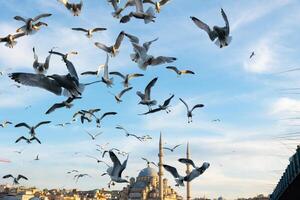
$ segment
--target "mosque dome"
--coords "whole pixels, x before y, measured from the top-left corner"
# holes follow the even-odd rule
[[[149,165],[148,167],[143,169],[144,170],[141,170],[138,176],[139,177],[154,177],[158,176],[158,175],[157,171],[153,168],[152,169]]]

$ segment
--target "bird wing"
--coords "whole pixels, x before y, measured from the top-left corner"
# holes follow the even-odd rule
[[[143,43],[143,47],[147,50],[145,51],[148,51],[152,43],[158,40],[160,38],[154,38],[156,39]]]
[[[107,30],[106,28],[93,28],[91,31],[91,32],[95,32]]]
[[[163,165],[164,169],[170,173],[171,173],[174,178],[179,178],[180,176],[178,173],[178,172],[176,168],[169,165]]]
[[[192,21],[201,29],[207,32],[207,33],[212,41],[214,41],[216,39],[217,35],[217,33],[216,32],[211,30],[209,26],[197,18],[195,17],[191,17]]]
[[[47,13],[43,13],[45,14],[41,14],[33,18],[34,23],[36,21],[37,21],[42,18],[51,16],[53,14]]]
[[[114,72],[109,72],[109,74],[114,75],[116,75],[122,78],[123,79],[127,78],[121,73],[116,71],[112,71]]]
[[[227,16],[222,8],[221,9],[221,13],[223,18],[225,22],[226,28],[226,33],[228,36],[230,31],[229,22]]]
[[[179,71],[177,67],[173,66],[167,66],[166,68],[174,71],[178,74],[179,74]]]
[[[97,75],[97,71],[87,71],[82,73],[80,74],[82,75]]]
[[[22,127],[23,126],[29,129],[31,129],[31,127],[27,124],[23,122],[22,123],[16,124],[15,127]]]
[[[162,6],[169,2],[171,0],[160,0],[159,2],[160,6]]]
[[[181,158],[177,160],[182,163],[192,165],[195,169],[196,167],[194,163],[191,159]]]
[[[136,77],[141,77],[145,75],[143,74],[134,73],[129,75],[128,76],[128,80],[129,80]]]
[[[19,176],[18,174],[17,180],[23,179],[28,180],[28,178],[20,174]]]
[[[165,107],[169,105],[171,101],[174,97],[174,94],[166,100],[164,102],[163,106]]]
[[[139,41],[139,38],[133,35],[126,33],[123,34],[128,38],[129,38],[130,42],[135,43],[137,43],[138,45]]]
[[[143,3],[142,0],[135,0],[136,10],[137,13],[144,13],[143,7]]]
[[[196,74],[192,71],[190,70],[181,70],[181,73],[184,74]]]
[[[115,42],[114,47],[115,49],[119,49],[120,46],[124,38],[124,31],[121,31],[118,36]]]
[[[161,108],[154,108],[156,109],[149,110],[149,111],[142,114],[139,115],[145,115],[158,112],[162,110]]]
[[[10,178],[14,178],[13,175],[9,174],[7,175],[6,175],[2,177],[3,179]]]
[[[150,65],[158,65],[166,63],[171,63],[175,61],[176,60],[178,59],[174,57],[159,56],[157,57],[152,59]]]
[[[64,61],[67,67],[68,71],[71,76],[72,77],[76,79],[77,81],[79,80],[77,72],[72,62],[70,61],[66,58],[64,58]]]
[[[10,78],[18,83],[29,86],[35,87],[39,87],[47,90],[57,95],[61,95],[62,91],[62,89],[58,83],[54,80],[49,78],[44,75],[40,74],[24,73],[13,73],[9,75]]]
[[[143,0],[143,3],[149,3],[155,5],[155,2],[151,0]]]
[[[17,39],[17,38],[27,35],[24,33],[18,33],[13,35],[12,34],[13,39]]]
[[[49,114],[59,108],[61,108],[65,106],[65,104],[63,103],[57,103],[55,104],[48,109],[45,114]]]
[[[110,48],[104,44],[97,42],[95,42],[95,45],[99,48],[105,51],[105,52],[109,52],[107,53],[111,52],[111,48]]]
[[[119,93],[118,96],[120,99],[122,96],[123,95],[127,92],[133,88],[134,87],[128,87],[130,88],[126,88]]]
[[[45,60],[44,67],[46,70],[49,69],[50,60],[51,58],[51,54],[49,54],[46,58]]]
[[[112,160],[114,167],[113,166],[114,170],[113,170],[114,172],[115,168],[117,168],[121,166],[121,164],[118,158],[113,151],[109,151],[109,155],[111,160]]]
[[[188,105],[183,99],[179,98],[179,99],[186,107],[187,111],[189,111],[189,109]]]
[[[156,78],[152,79],[146,87],[145,90],[145,99],[146,99],[150,100],[151,98],[150,99],[151,89],[155,84],[158,78],[157,76]]]
[[[14,142],[17,143],[22,140],[27,140],[25,141],[29,142],[31,141],[27,138],[23,136],[20,137]]]
[[[193,109],[204,107],[204,105],[202,104],[196,104],[192,109],[191,111],[195,110]]]
[[[26,23],[28,21],[26,19],[20,16],[15,16],[14,19],[20,21],[22,21]]]
[[[126,168],[129,156],[129,155],[128,153],[127,158],[122,164],[119,172],[118,177],[121,177],[122,175],[122,173],[125,169]]]
[[[43,121],[39,123],[33,128],[37,128],[42,125],[51,123],[51,121]]]
[[[134,50],[139,56],[141,58],[145,58],[147,56],[147,52],[145,48],[144,47],[139,45],[140,44],[132,43]]]
[[[139,91],[137,91],[136,94],[142,99],[146,98],[145,97],[145,95]]]
[[[106,61],[104,65],[104,75],[103,76],[108,79],[109,79],[108,64],[109,60],[109,56],[110,55],[106,54]]]
[[[105,117],[109,115],[116,115],[118,113],[116,112],[107,112],[103,114],[100,119],[101,120]]]
[[[88,30],[83,28],[72,28],[72,30],[79,31],[88,32]]]

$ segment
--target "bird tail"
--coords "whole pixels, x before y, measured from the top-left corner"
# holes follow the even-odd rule
[[[144,20],[145,24],[147,24],[154,21],[155,16],[155,12],[153,8],[151,7],[149,7],[146,12],[147,15]]]

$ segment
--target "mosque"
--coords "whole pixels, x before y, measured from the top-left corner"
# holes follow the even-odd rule
[[[159,153],[158,155],[159,159],[158,168],[158,172],[153,168],[148,165],[145,169],[141,170],[136,178],[130,178],[130,184],[126,187],[124,187],[122,191],[120,191],[118,200],[183,200],[183,197],[178,194],[172,187],[168,185],[168,180],[165,178],[163,178],[164,173],[163,170],[163,153],[162,138],[160,135],[159,148]],[[187,184],[187,200],[190,200],[190,186],[191,185]],[[189,147],[187,147],[187,156],[189,159]],[[189,172],[189,166],[187,166],[187,172]]]

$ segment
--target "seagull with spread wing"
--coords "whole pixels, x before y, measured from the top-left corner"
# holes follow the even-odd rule
[[[28,180],[28,178],[20,174],[16,177],[12,176],[14,175],[9,174],[4,176],[3,175],[3,179],[12,178],[13,179],[13,183],[14,185],[18,185],[19,184],[19,180],[24,179],[24,180]]]
[[[36,137],[36,133],[35,131],[39,126],[51,123],[51,121],[43,121],[34,126],[30,126],[27,124],[23,122],[15,125],[16,128],[20,127],[24,127],[28,129],[29,129],[30,138],[27,138],[23,136],[16,140],[16,143],[20,141],[21,140],[26,140],[28,144],[29,143],[34,140],[35,140],[39,143],[41,144],[41,141]]]
[[[124,89],[121,91],[121,92],[115,95],[116,94],[110,93],[111,94],[112,94],[117,102],[117,103],[121,103],[122,101],[121,97],[127,92],[131,90],[132,88],[133,87],[129,87]]]
[[[151,89],[155,84],[158,79],[158,77],[157,77],[153,79],[149,82],[144,91],[144,93],[143,93],[139,91],[138,90],[136,94],[141,98],[141,102],[140,100],[139,104],[146,105],[148,106],[149,110],[151,110],[151,106],[153,106],[157,104],[157,101],[156,100],[152,100],[150,95],[151,93]]]
[[[107,0],[108,2],[109,3],[113,6],[114,12],[112,12],[112,16],[118,19],[121,17],[121,14],[123,10],[123,8],[119,8],[118,3],[121,1],[117,0]]]
[[[167,66],[166,68],[174,71],[179,76],[183,74],[195,74],[193,71],[189,70],[179,70],[177,67],[173,66]]]
[[[162,0],[154,2],[155,1],[149,0],[143,0],[143,3],[149,3],[154,5],[157,13],[160,13],[161,7],[162,6],[166,4],[172,0]]]
[[[184,181],[189,182],[190,182],[201,175],[202,174],[209,168],[210,164],[208,162],[204,162],[201,167],[197,167],[194,163],[193,160],[184,158],[180,158],[179,160],[178,158],[178,161],[184,164],[193,166],[194,168],[191,172],[184,177]]]
[[[39,74],[46,74],[48,69],[49,69],[49,66],[51,55],[50,53],[46,58],[44,63],[40,63],[38,60],[38,57],[35,50],[35,47],[33,47],[33,51],[34,57],[33,67],[36,73]]]
[[[146,158],[142,157],[141,159],[145,161],[146,161],[147,165],[150,166],[148,165],[152,164],[157,167],[159,166],[155,163],[156,162],[150,161]]]
[[[73,13],[74,16],[79,16],[81,12],[83,6],[83,2],[84,1],[80,0],[80,3],[69,3],[69,0],[57,0],[60,2],[72,13]]]
[[[174,150],[180,146],[181,146],[181,144],[177,144],[179,145],[175,145],[174,147],[163,147],[163,149],[168,150],[172,152],[174,152]]]
[[[184,186],[184,176],[182,176],[180,175],[175,167],[169,165],[165,165],[165,163],[163,166],[165,170],[169,172],[174,177],[176,184],[175,186]]]
[[[124,31],[121,31],[118,36],[115,42],[116,43],[111,46],[106,46],[106,45],[99,42],[97,42],[95,43],[96,47],[97,47],[104,51],[108,53],[113,57],[114,57],[118,54],[119,50],[120,47],[124,37]]]
[[[21,33],[21,32],[26,34],[27,35],[36,33],[40,28],[42,26],[49,26],[46,23],[38,21],[42,18],[50,17],[53,14],[45,13],[43,14],[41,14],[33,18],[28,18],[26,19],[20,16],[15,16],[14,19],[20,21],[24,22],[25,24],[25,25],[17,29],[16,32]]]
[[[100,27],[96,28],[89,29],[81,28],[72,28],[72,30],[76,31],[80,31],[85,32],[87,37],[90,38],[92,38],[94,32],[98,32],[108,30],[105,28],[98,28]]]
[[[101,122],[104,118],[108,116],[115,115],[118,113],[116,112],[107,112],[103,114],[102,115],[99,119],[99,117],[97,117],[94,113],[93,116],[96,120],[96,124],[99,129],[101,126]]]
[[[142,140],[143,142],[142,137],[136,135],[128,132],[125,128],[119,125],[118,125],[114,128],[121,130],[123,130],[125,132],[126,136],[126,137],[130,137],[131,136],[137,139],[142,142]]]
[[[12,122],[6,120],[0,123],[0,127],[5,128],[9,125],[12,125]]]
[[[90,136],[92,140],[96,140],[97,137],[102,134],[102,132],[96,133],[98,134],[91,134],[89,131],[85,130],[86,133]]]
[[[82,125],[86,119],[88,122],[92,122],[92,117],[96,115],[94,114],[98,112],[102,110],[98,108],[96,108],[94,109],[85,110],[81,110],[77,112],[73,115],[73,119],[77,119],[76,118],[79,114],[81,121]]]
[[[134,78],[139,77],[141,77],[145,75],[143,74],[136,73],[128,74],[125,75],[119,72],[115,71],[112,72],[109,72],[110,75],[115,75],[121,77],[124,81],[122,82],[124,87],[127,88],[131,85],[130,84],[129,81]]]
[[[169,109],[171,101],[174,97],[174,95],[172,95],[172,96],[165,100],[163,104],[162,105],[158,105],[158,108],[153,109],[148,111],[148,112],[142,114],[140,115],[145,115],[155,113],[160,111],[165,110],[167,114],[168,113],[172,111]]]
[[[0,42],[5,42],[5,46],[9,48],[13,48],[17,43],[16,39],[22,37],[26,35],[25,33],[17,33],[15,34],[9,34],[5,37],[1,37],[0,40]]]
[[[188,105],[183,99],[179,98],[179,99],[185,106],[187,110],[188,123],[191,123],[192,122],[192,118],[193,114],[192,115],[193,110],[197,108],[201,108],[205,106],[202,104],[197,104],[191,109],[190,110]]]
[[[228,46],[232,39],[232,38],[233,37],[229,36],[230,32],[229,22],[227,17],[223,9],[221,7],[221,13],[223,18],[225,22],[225,26],[223,27],[214,26],[212,30],[211,29],[208,25],[197,18],[195,17],[190,17],[195,24],[201,29],[203,30],[208,34],[211,41],[215,41],[216,40],[215,44],[221,48],[227,46]]]
[[[87,177],[92,177],[88,174],[76,174],[75,176],[74,174],[74,179],[76,179],[76,184],[80,178]]]
[[[56,103],[47,110],[45,114],[49,114],[53,112],[57,109],[65,107],[69,109],[73,106],[72,102],[77,99],[81,99],[81,97],[69,97],[68,99],[60,103]]]

